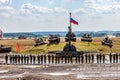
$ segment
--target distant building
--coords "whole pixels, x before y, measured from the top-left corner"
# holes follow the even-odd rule
[[[3,37],[3,32],[0,28],[0,41]]]

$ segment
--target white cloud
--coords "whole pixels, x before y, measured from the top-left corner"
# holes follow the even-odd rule
[[[120,14],[120,2],[118,2],[114,0],[105,0],[107,1],[103,0],[86,0],[84,1],[86,5],[87,7],[88,5],[89,9],[92,9],[90,10],[96,14],[100,13],[103,14]]]
[[[13,0],[0,0],[0,16],[3,17],[8,17],[12,15],[12,14],[16,14],[15,9],[9,6],[12,1]]]
[[[77,9],[72,11],[73,13],[80,14],[85,14],[89,12],[85,9],[83,8],[79,8]]]
[[[11,0],[0,0],[0,6],[3,5],[9,5]]]
[[[21,13],[24,14],[38,14],[45,13],[49,13],[53,12],[53,10],[47,7],[43,7],[30,4],[26,4],[22,5],[22,6],[20,10]]]
[[[61,13],[61,12],[64,13],[68,12],[66,9],[58,7],[55,7],[53,10],[54,12]]]
[[[30,4],[26,4],[22,5],[22,6],[20,10],[20,13],[23,14],[41,14],[54,13],[66,13],[68,11],[63,8],[59,7],[52,8],[54,9],[47,7],[43,7]]]

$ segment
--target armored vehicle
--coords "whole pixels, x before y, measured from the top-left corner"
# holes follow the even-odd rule
[[[6,53],[11,52],[11,47],[5,47],[2,45],[0,45],[0,53]]]
[[[102,41],[102,45],[106,45],[110,47],[111,49],[113,45],[112,40],[109,39],[109,37],[104,37],[106,38]]]
[[[84,34],[81,39],[81,41],[88,42],[92,42],[92,37],[88,34]]]
[[[18,39],[27,39],[27,37],[23,36],[19,36]]]
[[[49,44],[58,43],[60,42],[60,36],[56,35],[49,35],[48,39],[49,43]]]
[[[35,45],[33,46],[39,46],[45,44],[47,44],[42,40],[44,39],[40,38],[35,40]]]
[[[74,42],[76,42],[76,35],[72,32],[71,31],[70,27],[67,28],[69,28],[69,32],[66,34],[65,41],[68,42],[69,40],[69,39]]]

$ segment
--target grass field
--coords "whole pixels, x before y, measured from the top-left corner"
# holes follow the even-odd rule
[[[49,45],[47,44],[36,47],[34,47],[34,42],[35,44],[34,40],[26,39],[22,39],[24,40],[0,40],[0,44],[5,46],[9,46],[12,47],[12,51],[15,52],[16,52],[16,44],[19,43],[21,48],[21,52],[20,53],[26,54],[28,53],[33,54],[38,53],[36,54],[41,53],[41,54],[43,53],[47,53],[48,51],[52,51],[61,50],[59,51],[63,50],[64,45],[66,44],[64,40],[65,39],[61,39],[61,42],[58,44]],[[104,53],[108,53],[113,52],[111,53],[118,52],[119,54],[120,50],[120,38],[115,38],[111,39],[113,40],[113,46],[114,44],[113,48],[110,49],[110,48],[106,46],[102,46],[101,44],[101,40],[102,42],[103,38],[94,38],[92,44],[91,42],[89,46],[87,42],[81,42],[79,37],[77,40],[77,42],[72,43],[76,46],[77,50],[90,50]]]

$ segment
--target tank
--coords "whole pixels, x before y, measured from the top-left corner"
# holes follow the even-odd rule
[[[81,41],[88,42],[92,42],[92,37],[88,34],[84,34],[81,39]]]
[[[49,35],[48,39],[49,43],[49,44],[58,43],[60,42],[60,36],[56,35]]]
[[[76,42],[76,35],[75,34],[71,32],[70,34],[69,31],[66,35],[65,40],[67,43],[69,40],[68,36],[69,38],[70,36],[70,40],[74,42]]]
[[[34,46],[39,46],[45,44],[46,44],[43,40],[42,38],[39,38],[35,40],[35,42]]]
[[[18,39],[27,39],[27,37],[23,36],[19,36]]]
[[[77,51],[75,46],[72,44],[66,43],[66,44],[63,49],[64,50],[60,52],[60,51],[55,53],[57,54],[55,55],[63,57],[69,56],[70,57],[74,57],[78,55],[83,55],[85,53],[81,51]]]
[[[109,38],[110,37],[104,37],[106,38],[102,41],[102,45],[105,45],[110,47],[111,49],[113,45],[112,39],[111,41]]]
[[[11,52],[11,47],[5,47],[2,45],[0,45],[0,53],[6,53]]]

